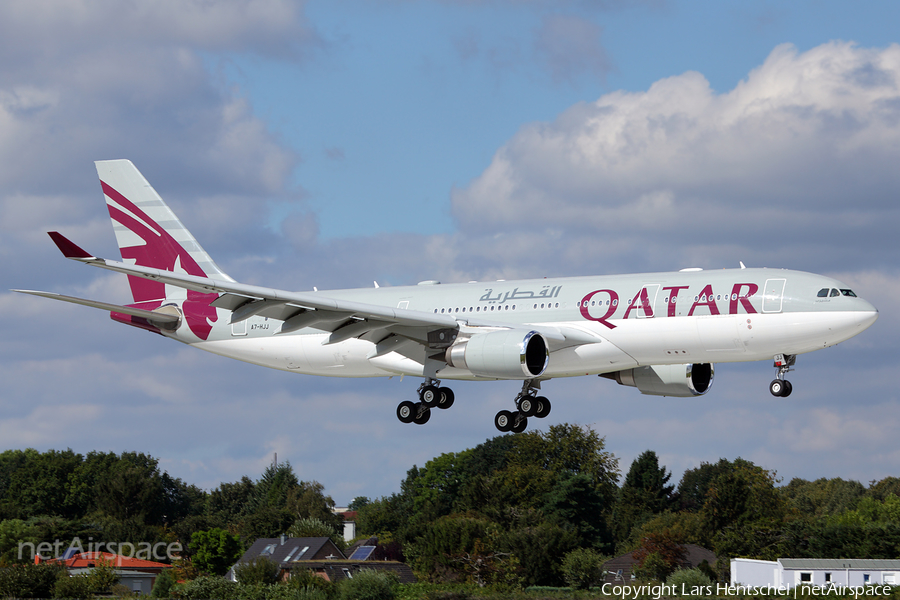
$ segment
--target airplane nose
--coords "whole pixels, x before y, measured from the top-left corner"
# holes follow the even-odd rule
[[[879,315],[878,310],[870,303],[863,300],[863,306],[859,312],[859,324],[862,330],[866,329],[872,325],[877,319]]]

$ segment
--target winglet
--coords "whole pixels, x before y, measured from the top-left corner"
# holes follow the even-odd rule
[[[66,258],[79,260],[96,258],[69,240],[61,234],[57,232],[48,232],[48,234]]]

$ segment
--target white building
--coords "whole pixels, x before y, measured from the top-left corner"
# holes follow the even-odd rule
[[[792,559],[782,558],[775,561],[744,559],[731,559],[731,584],[762,587],[769,586],[790,588],[802,584],[822,586],[836,585],[845,586],[882,585],[898,585],[900,581],[900,560],[870,559]]]

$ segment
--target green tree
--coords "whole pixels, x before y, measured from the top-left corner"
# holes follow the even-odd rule
[[[339,589],[339,597],[343,600],[392,600],[396,597],[398,582],[396,577],[391,573],[366,569],[362,569],[350,579],[342,583]]]
[[[564,556],[561,566],[561,570],[566,583],[575,590],[588,590],[594,585],[601,582],[603,578],[603,565],[609,558],[592,549],[586,548],[579,548],[569,552]]]
[[[627,538],[633,528],[650,519],[654,515],[662,512],[672,505],[672,493],[675,487],[667,484],[672,476],[664,467],[660,467],[656,453],[651,450],[647,450],[634,460],[618,494],[618,499],[612,518],[615,528],[616,539],[621,541]]]
[[[218,528],[214,528],[208,531],[195,532],[192,537],[191,546],[193,553],[193,565],[201,571],[221,576],[225,574],[229,569],[243,554],[243,547],[238,537]]]
[[[342,533],[329,523],[317,518],[305,518],[296,520],[286,533],[291,537],[328,537],[339,548],[343,550],[345,546],[345,542]]]
[[[735,466],[725,458],[721,458],[717,463],[702,462],[699,467],[685,471],[678,486],[676,496],[680,510],[699,511],[705,502],[709,488],[713,480],[721,474],[731,472]]]
[[[246,563],[241,563],[235,566],[235,576],[238,582],[244,584],[258,584],[271,585],[276,583],[279,579],[280,565],[264,556],[260,556]]]
[[[172,588],[176,585],[176,581],[170,570],[172,569],[163,569],[156,577],[151,593],[151,597],[156,598],[170,598]]]
[[[222,527],[238,521],[240,517],[248,512],[245,508],[254,492],[255,484],[249,477],[243,476],[239,481],[232,483],[222,483],[209,493],[207,500],[207,515],[221,523]]]
[[[555,484],[546,495],[542,511],[547,521],[575,532],[578,545],[584,547],[607,548],[611,539],[604,516],[610,509],[606,504],[604,495],[593,485],[590,477],[587,473],[567,474],[558,479]]]
[[[301,482],[289,491],[285,507],[293,512],[298,519],[312,518],[325,522],[335,528],[340,528],[342,524],[342,518],[334,513],[335,504],[332,498],[324,493],[324,486],[317,481],[307,482]]]
[[[823,478],[813,481],[809,481],[794,477],[788,485],[778,489],[779,493],[786,499],[786,508],[799,517],[807,518],[838,514],[854,508],[867,491],[858,481],[846,481],[840,478],[827,479]]]
[[[251,513],[259,512],[267,508],[282,509],[286,507],[291,491],[299,485],[299,481],[294,472],[290,462],[286,461],[269,465],[256,483],[244,507],[244,513]]]

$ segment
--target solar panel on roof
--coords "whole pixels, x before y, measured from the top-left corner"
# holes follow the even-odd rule
[[[376,547],[374,546],[361,546],[356,549],[350,557],[350,560],[357,560],[364,561],[368,559],[374,551]]]

